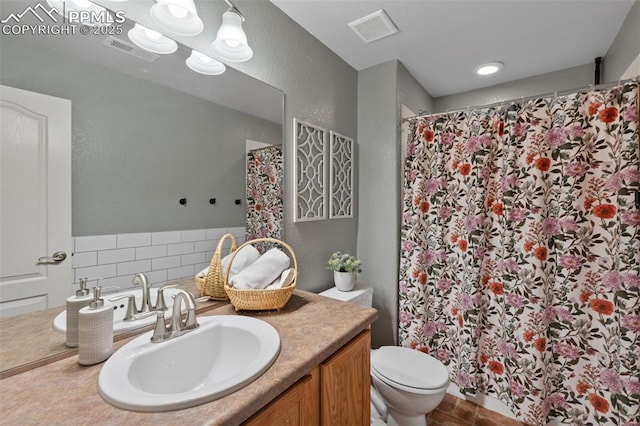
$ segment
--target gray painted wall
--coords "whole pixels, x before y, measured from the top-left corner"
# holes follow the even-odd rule
[[[244,204],[235,206],[234,199],[245,199],[245,138],[276,144],[281,143],[282,131],[280,125],[152,83],[100,67],[88,62],[33,46],[24,51],[6,40],[2,47],[1,75],[3,84],[72,100],[72,220],[74,236],[244,226]],[[184,196],[188,199],[187,206],[181,206],[177,201]],[[214,207],[207,201],[214,196],[218,200]]]
[[[502,84],[448,96],[439,97],[434,99],[434,112],[440,112],[461,109],[471,106],[477,106],[512,100],[524,97],[548,94],[553,92],[574,89],[590,85],[594,82],[595,69],[593,64],[585,64],[585,65],[514,81]]]
[[[434,106],[432,98],[411,74],[401,62],[398,62],[397,89],[397,99],[398,109],[403,104],[408,107],[417,114],[421,110],[428,112],[434,111]],[[398,131],[400,131],[400,126],[398,126]]]
[[[295,250],[299,266],[298,288],[318,292],[334,285],[331,271],[326,270],[326,262],[332,252],[339,250],[356,254],[357,218],[327,220],[312,222],[294,223],[292,214],[293,150],[292,122],[294,117],[354,138],[358,145],[357,120],[358,101],[357,96],[357,72],[326,47],[268,1],[239,0],[234,2],[246,17],[245,32],[254,51],[253,59],[234,67],[285,92],[284,135],[285,179],[284,224],[285,239]],[[355,215],[359,207],[356,201]]]
[[[640,53],[640,1],[636,1],[626,18],[614,42],[608,51],[603,62],[603,81],[610,82],[620,79],[623,74]]]
[[[361,282],[374,288],[374,307],[378,309],[379,317],[372,327],[372,347],[395,343],[397,316],[397,288],[399,244],[399,190],[400,186],[399,164],[400,152],[397,134],[397,87],[398,61],[391,61],[360,71],[358,77],[359,180],[360,187],[359,208],[358,255],[363,261],[363,271],[360,275]]]

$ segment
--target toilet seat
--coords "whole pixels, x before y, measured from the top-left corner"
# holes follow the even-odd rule
[[[449,385],[449,374],[447,369],[440,361],[429,355],[419,351],[403,347],[389,346],[384,346],[371,352],[371,369],[378,379],[393,387],[410,392],[427,393],[444,388]]]

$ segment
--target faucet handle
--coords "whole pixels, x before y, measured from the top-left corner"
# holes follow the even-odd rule
[[[173,288],[177,287],[177,284],[169,284],[171,285],[166,285],[157,290],[157,294],[156,301],[156,305],[154,309],[160,311],[164,311],[168,310],[164,296],[164,290],[169,288]]]
[[[135,318],[137,313],[139,312],[136,305],[135,298],[134,294],[124,294],[122,295],[107,299],[111,302],[115,302],[124,299],[128,299],[127,308],[126,315],[125,313],[124,321],[130,321],[134,319],[139,319]]]
[[[153,311],[151,312],[147,312],[136,315],[133,319],[143,319],[151,316],[156,314],[156,322],[154,330],[150,341],[154,343],[161,342],[166,340],[171,337],[171,329],[166,327],[166,323],[165,316],[163,311]]]

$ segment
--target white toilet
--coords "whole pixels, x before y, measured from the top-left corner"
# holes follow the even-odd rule
[[[371,424],[375,426],[381,425],[402,426],[426,426],[426,415],[438,406],[444,397],[449,383],[449,374],[447,369],[440,361],[425,353],[407,348],[392,346],[383,346],[378,349],[371,351]],[[343,292],[334,287],[319,294],[320,295],[349,302],[368,307],[372,306],[372,288],[356,287],[353,291]]]
[[[371,351],[371,375],[372,385],[382,398],[388,409],[386,421],[388,425],[409,426],[426,426],[426,415],[438,406],[444,397],[449,383],[449,374],[447,369],[440,361],[425,353],[407,348],[392,346],[383,346],[378,349]]]

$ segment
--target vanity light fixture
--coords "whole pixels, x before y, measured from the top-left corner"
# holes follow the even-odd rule
[[[156,4],[151,7],[150,12],[151,16],[155,23],[163,29],[171,33],[182,36],[194,36],[199,34],[203,31],[204,25],[198,14],[193,0],[156,0]]]
[[[155,31],[136,23],[132,29],[128,33],[129,39],[136,45],[148,51],[159,54],[170,54],[175,52],[178,47],[175,41]]]
[[[495,73],[504,68],[504,64],[501,62],[488,62],[490,63],[485,63],[478,66],[474,70],[475,73],[479,75],[490,75]]]
[[[224,64],[218,61],[195,50],[192,50],[190,57],[186,59],[185,64],[192,70],[199,73],[207,75],[219,75],[225,72],[226,68]]]
[[[246,35],[242,27],[242,23],[246,20],[240,12],[229,0],[224,0],[230,8],[222,15],[222,24],[218,30],[216,38],[210,46],[215,55],[221,59],[231,62],[244,62],[249,60],[253,55],[253,50],[249,47]]]

